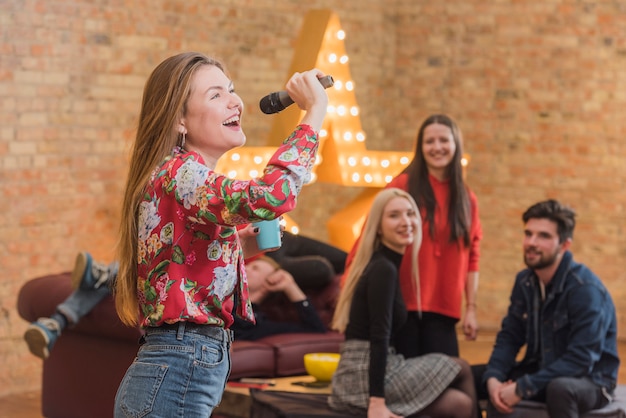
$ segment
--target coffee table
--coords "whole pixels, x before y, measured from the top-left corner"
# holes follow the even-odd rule
[[[250,394],[250,388],[240,386],[235,382],[228,382],[220,404],[214,411],[214,415],[219,415],[226,416],[230,418],[249,418],[252,401]],[[317,382],[315,378],[308,375],[303,376],[296,376],[266,379],[266,380],[275,383],[271,386],[266,386],[261,390],[268,391],[274,391],[310,394],[329,395],[331,392],[330,382],[327,383]],[[249,385],[254,388],[256,385]]]

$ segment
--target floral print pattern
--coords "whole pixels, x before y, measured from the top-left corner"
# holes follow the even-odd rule
[[[248,321],[254,321],[245,275],[243,254],[237,233],[237,226],[261,220],[273,219],[293,209],[303,185],[309,180],[318,145],[316,133],[307,125],[300,125],[274,154],[260,178],[247,181],[230,179],[209,169],[199,154],[185,151],[177,147],[153,173],[145,189],[144,198],[138,212],[138,298],[140,306],[140,324],[145,327],[177,322],[181,320],[230,328],[234,314]]]

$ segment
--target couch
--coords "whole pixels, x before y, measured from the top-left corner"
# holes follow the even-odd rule
[[[112,417],[115,393],[124,373],[136,354],[141,333],[140,329],[123,325],[116,315],[113,299],[109,296],[75,326],[66,328],[56,343],[49,358],[43,363],[42,392],[42,414],[49,418]],[[231,380],[246,377],[277,377],[304,374],[303,354],[310,352],[338,352],[344,337],[340,334],[329,331],[324,334],[287,334],[272,336],[256,341],[235,341],[232,346],[232,361]],[[29,323],[54,312],[56,306],[72,292],[69,272],[35,278],[25,283],[19,292],[17,306],[20,316]],[[306,292],[326,324],[330,323],[339,289],[339,276],[332,283],[322,289]],[[264,301],[262,308],[277,320],[292,318],[295,312],[283,295],[273,295]]]

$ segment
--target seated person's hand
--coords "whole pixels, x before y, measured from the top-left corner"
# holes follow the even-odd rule
[[[295,285],[295,281],[292,275],[286,271],[282,269],[278,269],[268,275],[266,279],[266,283],[269,289],[273,291],[283,291],[287,288],[291,286]]]
[[[275,292],[282,291],[291,302],[298,302],[306,299],[306,296],[298,286],[295,281],[292,275],[283,269],[278,269],[267,276],[266,281],[266,286],[270,291]]]
[[[507,382],[501,387],[500,392],[500,398],[505,404],[511,408],[521,401],[521,398],[516,394],[516,390],[517,386],[516,382]]]
[[[501,390],[508,384],[499,381],[494,377],[490,377],[487,382],[487,388],[489,395],[490,401],[495,408],[501,413],[508,414],[513,412],[512,407],[511,407],[505,403],[501,396]]]
[[[402,418],[404,417],[395,414],[388,409],[385,403],[384,398],[374,397],[370,397],[370,400],[367,413],[367,418]]]

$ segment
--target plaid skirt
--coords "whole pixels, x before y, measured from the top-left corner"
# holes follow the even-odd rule
[[[407,359],[390,348],[387,359],[384,388],[386,406],[395,414],[406,416],[419,412],[435,400],[450,384],[460,372],[460,366],[449,356],[435,353]],[[332,392],[329,398],[329,406],[335,410],[347,412],[353,414],[362,414],[367,410],[369,403],[369,369],[370,347],[369,341],[357,340],[348,340],[342,344],[340,362],[332,379]]]

